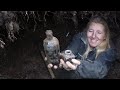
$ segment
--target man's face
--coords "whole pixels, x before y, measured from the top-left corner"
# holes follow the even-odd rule
[[[104,26],[102,24],[96,23],[93,22],[93,24],[92,22],[87,31],[87,36],[89,44],[91,47],[96,47],[100,45],[105,39],[105,35]]]

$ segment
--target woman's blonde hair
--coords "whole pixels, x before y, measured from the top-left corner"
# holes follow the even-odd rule
[[[106,21],[101,17],[97,16],[93,17],[92,17],[88,23],[86,29],[85,30],[86,34],[89,27],[91,24],[91,23],[95,22],[93,23],[98,23],[103,25],[104,27],[105,34],[106,38],[100,45],[96,47],[96,59],[100,53],[105,51],[106,49],[110,48],[109,39],[110,37],[109,28]],[[91,50],[90,45],[89,47],[89,43],[87,47],[87,48],[84,54],[83,55],[84,58],[87,58],[88,54]],[[88,44],[88,41],[87,42]]]

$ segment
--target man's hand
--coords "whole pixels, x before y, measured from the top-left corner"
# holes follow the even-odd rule
[[[80,61],[76,59],[72,59],[70,63],[70,61],[63,62],[65,61],[62,59],[60,59],[60,62],[59,67],[61,68],[62,67],[67,70],[69,71],[72,70],[76,70],[77,66],[80,65]],[[71,64],[71,62],[72,62],[72,63]]]

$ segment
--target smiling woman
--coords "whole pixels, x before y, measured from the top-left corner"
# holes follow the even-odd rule
[[[108,26],[106,22],[102,17],[96,16],[94,17],[92,17],[88,23],[86,29],[82,32],[81,32],[74,36],[72,41],[68,47],[67,46],[66,50],[71,50],[74,55],[75,55],[75,59],[70,60],[72,61],[72,62],[68,61],[66,62],[65,63],[63,59],[60,59],[60,67],[63,67],[63,71],[59,74],[58,78],[68,79],[72,79],[89,78],[95,78],[99,79],[103,78],[107,75],[108,71],[109,70],[112,63],[112,62],[116,60],[116,51],[114,47],[112,42],[110,42],[109,37],[109,30]],[[74,62],[79,62],[78,64],[74,63]]]
[[[110,44],[109,37],[110,39],[109,33],[109,29],[107,24],[103,18],[101,17],[94,17],[93,19],[92,17],[88,24],[86,29],[87,35],[88,47],[85,54],[83,55],[88,54],[89,50],[92,48],[96,48],[97,49],[96,56],[97,58],[98,54],[99,54],[104,51],[108,48],[110,48]]]
[[[104,27],[102,24],[92,23],[87,32],[88,41],[90,46],[93,47],[97,47],[100,43],[101,45],[101,42],[105,40],[105,36]]]

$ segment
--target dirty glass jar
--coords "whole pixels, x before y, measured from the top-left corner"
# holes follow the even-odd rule
[[[62,60],[63,58],[65,62],[68,61],[70,61],[70,63],[72,59],[75,59],[75,55],[73,54],[71,50],[65,50],[62,54],[61,52]]]
[[[43,45],[45,53],[46,56],[48,61],[50,62],[48,63],[52,63],[54,65],[58,65],[59,63],[59,57],[60,51],[59,42],[57,38],[53,36],[53,34],[52,30],[46,30],[45,34],[46,32],[46,37],[43,42]]]

